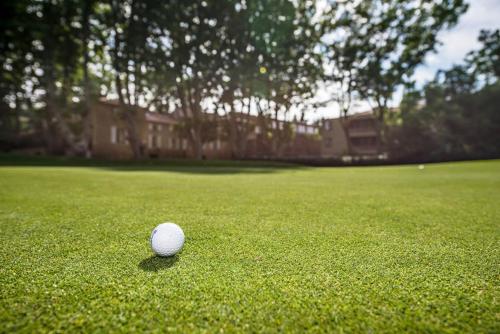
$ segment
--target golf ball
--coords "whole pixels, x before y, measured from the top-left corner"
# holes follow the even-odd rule
[[[162,256],[172,256],[179,252],[183,246],[185,239],[183,231],[179,226],[173,223],[167,222],[157,226],[152,232],[150,239],[151,248],[157,255]]]

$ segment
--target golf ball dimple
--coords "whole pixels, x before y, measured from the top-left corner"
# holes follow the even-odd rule
[[[150,239],[151,249],[152,247],[153,252],[160,256],[172,256],[179,252],[183,246],[185,239],[183,231],[179,226],[173,223],[167,222],[157,226],[152,232]]]

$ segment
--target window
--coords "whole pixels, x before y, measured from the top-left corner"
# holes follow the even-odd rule
[[[117,126],[113,125],[110,129],[110,142],[113,144],[128,144],[128,130],[124,128],[118,128]]]
[[[357,138],[352,138],[351,140],[353,145],[360,146],[371,146],[376,145],[376,137],[361,137]]]
[[[148,137],[148,148],[150,149],[154,149],[161,148],[161,136],[158,136],[153,134],[149,134]]]
[[[117,128],[117,143],[128,144],[128,130],[123,128],[119,128],[118,130]]]
[[[325,147],[327,148],[331,148],[333,145],[333,139],[329,137],[327,138],[325,138]]]
[[[329,131],[331,126],[330,121],[325,121],[324,125],[324,129],[327,131]]]
[[[112,144],[116,144],[117,142],[117,127],[113,125],[114,126],[111,126],[110,130],[111,136],[110,140]]]
[[[162,131],[163,127],[163,125],[162,124],[152,123],[148,123],[148,130],[151,132],[158,132]]]
[[[349,126],[351,129],[355,129],[364,130],[371,129],[373,125],[373,122],[370,120],[354,120],[356,121],[352,121]]]

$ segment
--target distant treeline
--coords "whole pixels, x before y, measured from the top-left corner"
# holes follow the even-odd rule
[[[390,123],[387,143],[393,160],[404,161],[431,161],[465,159],[496,158],[500,157],[500,80],[500,31],[481,31],[479,38],[482,46],[479,50],[471,51],[466,57],[463,63],[437,73],[435,79],[425,85],[422,89],[408,88],[401,104],[400,112]]]

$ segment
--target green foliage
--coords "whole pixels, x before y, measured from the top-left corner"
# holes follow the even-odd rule
[[[388,104],[397,88],[409,82],[415,69],[424,61],[426,55],[438,46],[437,33],[456,24],[458,17],[467,10],[467,4],[461,0],[449,1],[445,0],[432,2],[391,0],[392,1],[367,1],[334,3],[324,18],[323,23],[326,38],[324,42],[327,59],[332,69],[331,75],[326,77],[339,85],[340,94],[336,98],[345,114],[349,109],[353,96],[361,99],[374,101],[375,111],[383,122],[388,109]]]
[[[486,84],[489,84],[496,79],[497,81],[500,76],[500,29],[490,31],[486,30],[481,31],[478,39],[483,45],[480,50],[470,52],[467,57],[467,62],[473,69],[475,75],[484,76],[484,80]]]
[[[415,166],[375,168],[315,168],[237,163],[155,163],[146,168],[140,164],[107,164],[85,160],[86,167],[75,165],[75,161],[39,160],[40,167],[22,166],[23,161],[2,157],[0,172],[0,322],[5,332],[269,332],[363,332],[418,333],[427,332],[494,333],[500,330],[497,317],[499,240],[500,161],[430,165],[421,171]],[[175,259],[153,258],[148,242],[151,229],[165,220],[175,221],[184,229],[187,241],[183,250]],[[36,165],[37,160],[24,161]]]
[[[481,49],[469,53],[463,65],[456,65],[449,69],[439,71],[434,80],[426,85],[421,92],[417,91],[408,91],[401,105],[401,112],[402,124],[391,129],[390,147],[393,158],[415,160],[424,159],[462,159],[496,157],[500,156],[500,117],[497,106],[500,102],[500,82],[494,72],[499,58],[492,55],[500,43],[500,35],[498,31],[494,32],[482,31],[479,38],[483,45]]]
[[[2,2],[1,12],[6,15],[2,19],[2,36],[0,44],[3,68],[0,74],[0,96],[4,105],[13,112],[15,122],[19,123],[21,117],[28,118],[29,129],[17,128],[17,135],[35,132],[43,140],[50,150],[57,150],[64,146],[73,146],[77,143],[75,137],[83,132],[71,130],[83,127],[70,124],[71,120],[84,118],[86,113],[82,107],[82,101],[94,101],[98,92],[101,78],[96,72],[89,75],[92,80],[84,89],[84,76],[82,51],[92,52],[94,64],[102,60],[102,50],[97,42],[88,47],[85,41],[97,39],[96,26],[93,9],[93,1],[74,1],[34,1]],[[92,17],[94,21],[85,20],[84,13],[88,13],[87,18]]]
[[[2,35],[0,39],[0,58],[4,66],[0,69],[1,129],[11,137],[25,134],[19,123],[22,115],[28,119],[27,127],[42,138],[51,151],[78,152],[78,146],[83,142],[90,148],[89,109],[99,96],[118,98],[122,112],[128,123],[129,142],[136,156],[140,156],[140,143],[131,112],[138,104],[165,113],[175,111],[183,117],[183,127],[196,157],[201,158],[203,142],[214,135],[203,133],[211,124],[205,124],[207,111],[228,115],[229,138],[234,156],[244,152],[250,125],[234,121],[237,113],[249,113],[256,110],[270,119],[284,119],[293,109],[303,114],[311,111],[313,99],[321,82],[338,87],[338,94],[332,98],[338,102],[345,116],[349,111],[353,100],[362,99],[374,102],[379,118],[385,120],[389,102],[397,88],[409,82],[415,69],[436,46],[439,31],[453,26],[467,7],[463,0],[441,0],[429,2],[413,0],[323,2],[274,0],[236,1],[226,0],[219,1],[80,0],[13,1],[0,4]],[[498,73],[498,33],[485,32],[481,38],[486,48],[470,57],[476,65],[474,72],[489,82],[492,73]],[[276,133],[271,143],[275,153],[281,151],[289,137],[286,133]]]

